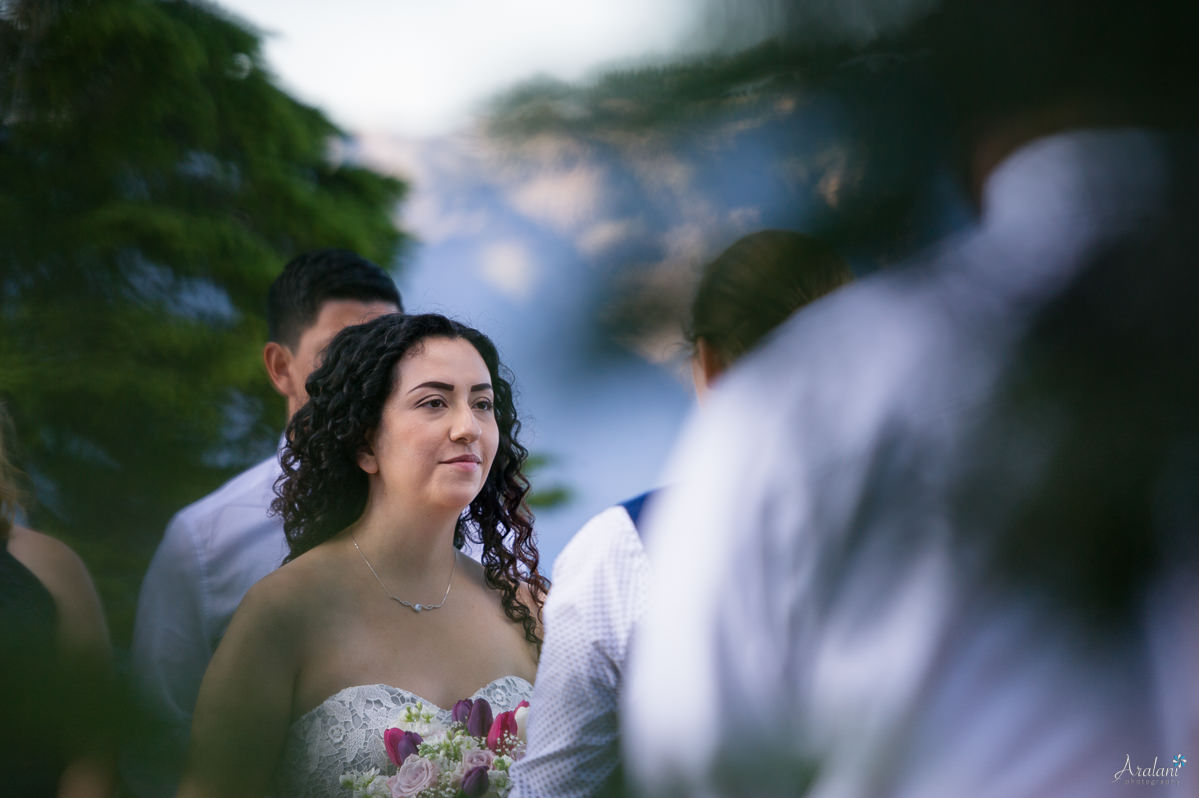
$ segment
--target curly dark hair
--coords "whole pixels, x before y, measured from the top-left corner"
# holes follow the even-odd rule
[[[309,400],[290,421],[281,458],[283,474],[276,483],[271,513],[282,517],[290,551],[286,563],[342,531],[361,516],[368,498],[368,478],[358,465],[358,456],[372,430],[379,425],[385,403],[399,379],[398,361],[428,338],[465,339],[479,352],[490,374],[499,436],[498,450],[484,486],[457,522],[453,545],[460,549],[468,538],[482,546],[482,561],[488,586],[500,592],[506,616],[523,626],[527,640],[540,646],[537,626],[549,582],[538,573],[539,557],[533,533],[533,517],[524,500],[530,485],[521,470],[529,451],[516,440],[520,427],[515,408],[510,372],[500,363],[498,353],[490,339],[479,331],[437,314],[406,315],[386,314],[364,324],[344,328],[328,346],[322,363],[306,382]],[[527,584],[535,606],[531,609],[517,595],[522,583]]]

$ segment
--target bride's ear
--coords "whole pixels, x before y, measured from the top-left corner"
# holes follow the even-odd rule
[[[374,430],[371,430],[366,437],[366,441],[359,450],[357,457],[357,464],[366,474],[374,474],[378,473],[378,462],[370,441],[374,438]]]

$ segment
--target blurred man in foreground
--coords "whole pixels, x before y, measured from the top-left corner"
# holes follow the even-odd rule
[[[646,519],[654,583],[647,617],[635,640],[624,706],[626,757],[636,786],[652,795],[1001,796],[1195,795],[1199,780],[1184,760],[1199,749],[1199,570],[1196,566],[1199,468],[1199,267],[1199,151],[1194,132],[1195,12],[1191,4],[1019,0],[1000,4],[946,2],[912,33],[912,43],[931,53],[958,123],[962,176],[980,203],[980,226],[922,261],[866,280],[791,320],[776,339],[729,374],[676,453],[686,480]]]

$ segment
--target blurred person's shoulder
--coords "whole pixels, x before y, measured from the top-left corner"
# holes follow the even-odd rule
[[[170,527],[178,529],[186,529],[194,533],[206,530],[214,533],[220,530],[215,527],[227,525],[228,513],[259,512],[267,508],[274,497],[274,482],[282,472],[276,454],[272,456],[233,477],[215,490],[179,510],[171,520]],[[247,518],[247,522],[266,521],[266,516]]]
[[[626,506],[618,504],[604,509],[584,523],[555,559],[553,570],[553,581],[555,585],[578,578],[582,573],[604,568],[614,561],[634,560],[646,557],[640,534]]]
[[[8,546],[10,553],[36,576],[56,598],[64,591],[71,591],[74,585],[85,579],[91,581],[83,561],[70,546],[56,538],[15,524],[9,533]]]
[[[8,551],[38,579],[53,599],[60,615],[60,630],[74,644],[82,642],[107,649],[107,632],[97,592],[89,572],[81,558],[70,546],[54,537],[14,524],[8,538]]]

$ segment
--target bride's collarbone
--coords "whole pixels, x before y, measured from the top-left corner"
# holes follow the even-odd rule
[[[416,611],[397,602],[368,575],[352,569],[319,568],[309,572],[310,582],[302,585],[302,596],[295,609],[301,616],[304,635],[293,698],[293,721],[343,690],[360,685],[386,685],[418,695],[430,702],[457,701],[502,676],[514,675],[531,681],[536,663],[528,653],[522,627],[506,617],[499,593],[483,584],[481,574],[467,565],[454,578],[452,588],[441,607]],[[440,597],[416,595],[414,601],[427,598],[440,601]]]
[[[453,694],[468,686],[473,690],[504,672],[524,677],[528,668],[520,630],[502,615],[474,605],[466,595],[452,596],[440,609],[417,612],[378,595],[362,603],[337,597],[323,604],[318,617],[310,617],[299,669],[301,676],[296,695],[304,694],[300,704],[313,705],[340,689],[357,684],[387,684],[423,695],[421,690],[434,691],[433,685],[448,682]]]
[[[373,596],[366,602],[331,602],[322,609],[319,618],[310,618],[304,654],[306,660],[340,659],[336,652],[356,652],[355,657],[362,659],[390,659],[402,654],[404,658],[434,661],[453,652],[460,656],[486,658],[489,654],[503,656],[520,650],[519,630],[501,613],[495,613],[464,600],[454,603],[452,599],[439,609],[416,611],[386,598]]]

